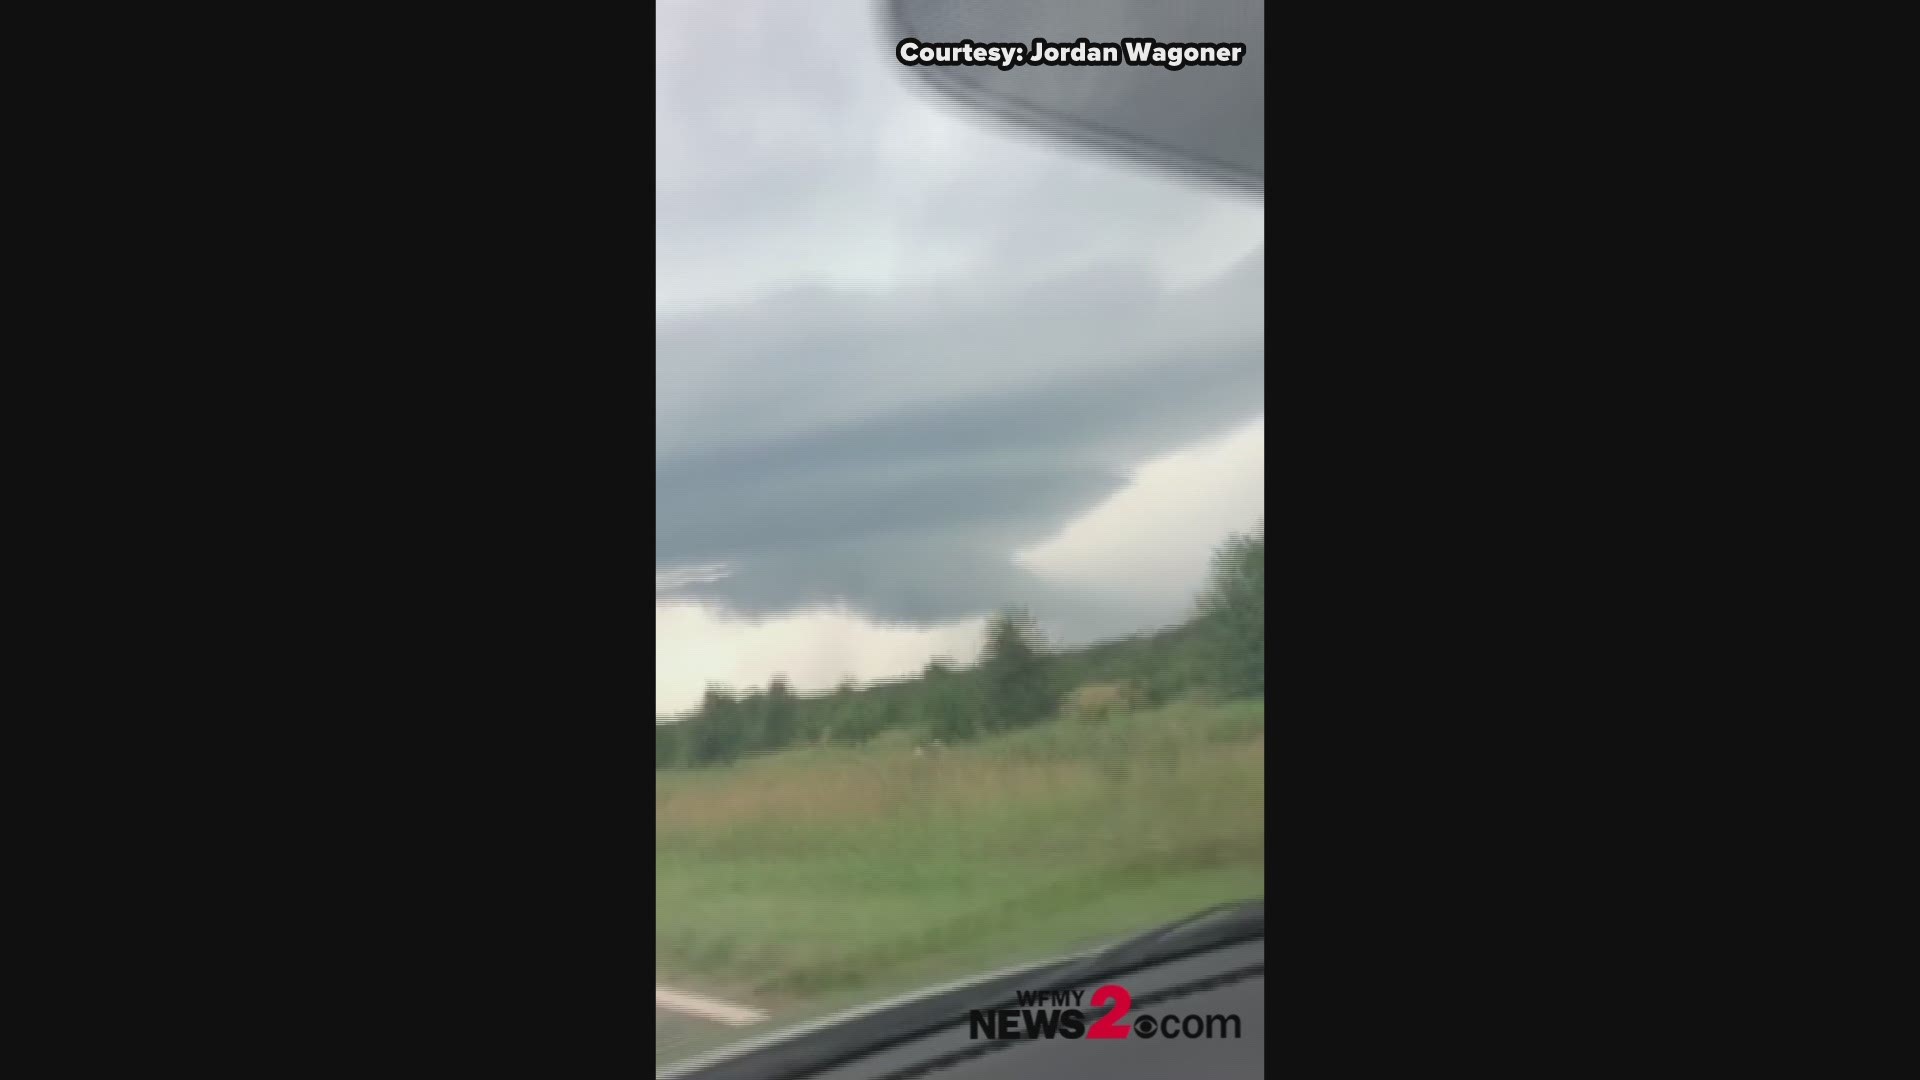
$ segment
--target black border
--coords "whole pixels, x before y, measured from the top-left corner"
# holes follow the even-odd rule
[[[40,423],[22,463],[58,499],[17,498],[15,529],[44,541],[19,575],[31,600],[16,706],[24,829],[35,841],[13,878],[39,909],[22,927],[58,954],[32,971],[35,1004],[79,1028],[60,1050],[260,1073],[295,1066],[530,1075],[638,1070],[645,953],[645,630],[637,593],[651,504],[644,470],[650,21],[644,11],[598,23],[473,11],[450,17],[251,16],[243,47],[220,17],[132,16],[33,39],[57,59],[32,104],[63,139],[15,155],[46,177],[24,217],[55,227],[34,274],[68,302],[46,342],[21,333],[22,365],[46,382],[19,409]],[[1289,1065],[1514,1064],[1522,1076],[1589,1062],[1834,1061],[1888,1005],[1869,998],[1840,1038],[1815,996],[1856,1003],[1844,958],[1881,955],[1872,867],[1899,848],[1876,762],[1902,760],[1848,722],[1890,640],[1827,596],[1886,594],[1857,506],[1889,502],[1854,477],[1887,459],[1862,382],[1828,394],[1817,381],[1885,280],[1840,303],[1811,282],[1848,262],[1806,236],[1876,233],[1839,131],[1882,143],[1801,69],[1803,24],[1770,39],[1746,22],[1527,17],[1408,11],[1337,29],[1290,14],[1287,188],[1269,267],[1269,537],[1289,572],[1275,577],[1268,873]]]

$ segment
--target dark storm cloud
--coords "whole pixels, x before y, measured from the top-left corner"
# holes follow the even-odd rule
[[[1012,561],[1014,552],[1040,541],[1120,487],[1130,467],[1262,413],[1263,362],[1257,294],[1260,266],[1252,260],[1197,295],[1067,277],[1024,297],[981,297],[922,308],[898,301],[878,317],[867,303],[820,294],[717,314],[661,333],[661,363],[697,371],[697,359],[674,351],[698,346],[715,360],[702,394],[686,379],[662,397],[682,403],[657,455],[657,568],[726,564],[730,574],[670,591],[762,616],[838,600],[882,621],[929,623],[982,613],[1008,602],[1024,602],[1057,622],[1093,631],[1126,617],[1108,603],[1039,581]],[[1043,352],[1020,351],[1022,335],[1047,342]],[[752,384],[756,371],[772,380],[771,392]]]
[[[697,597],[757,616],[839,601],[880,620],[926,624],[1023,601],[1074,636],[1138,628],[1139,614],[1120,601],[1056,588],[1016,566],[1011,558],[1121,487],[1129,468],[1261,414],[1261,269],[1257,255],[1207,287],[1181,292],[1162,286],[1162,275],[1248,250],[1260,220],[1220,196],[971,121],[912,89],[867,1],[663,0],[657,13],[656,114],[657,598]]]

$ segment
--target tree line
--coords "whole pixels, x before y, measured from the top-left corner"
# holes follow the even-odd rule
[[[861,745],[890,730],[916,729],[927,737],[951,743],[1041,722],[1058,714],[1063,698],[1075,688],[1095,684],[1125,684],[1147,705],[1161,704],[1196,691],[1226,698],[1264,695],[1264,527],[1231,537],[1214,553],[1210,575],[1190,618],[1178,626],[1069,651],[1049,651],[1030,614],[1016,606],[990,617],[979,663],[964,668],[942,660],[931,661],[917,677],[860,688],[847,683],[830,693],[801,697],[778,677],[766,688],[737,695],[721,687],[709,687],[696,712],[688,719],[656,723],[656,767],[710,766],[728,763],[746,754],[820,743]]]

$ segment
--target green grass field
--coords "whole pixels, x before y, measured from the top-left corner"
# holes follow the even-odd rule
[[[1263,895],[1264,704],[1243,700],[1220,705],[1186,704],[1094,722],[1061,720],[920,756],[906,745],[796,749],[714,769],[659,772],[656,776],[656,980],[751,1003],[783,1019],[814,1015],[909,988],[1075,950],[1214,904]]]

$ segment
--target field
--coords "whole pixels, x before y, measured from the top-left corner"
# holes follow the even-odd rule
[[[1094,722],[1063,720],[923,754],[903,742],[786,751],[717,768],[656,773],[656,981],[749,1002],[786,1020],[912,987],[1078,949],[1223,901],[1263,895],[1264,704],[1253,700],[1216,704],[1186,704]]]

